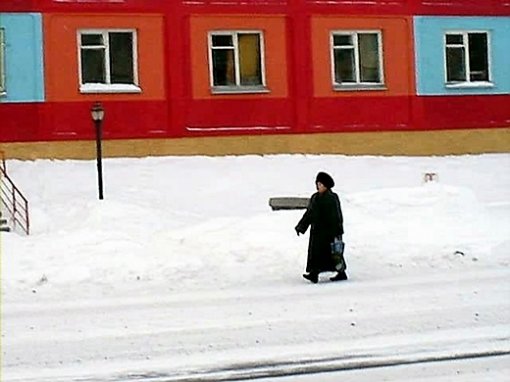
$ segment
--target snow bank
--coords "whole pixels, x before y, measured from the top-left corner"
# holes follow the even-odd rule
[[[423,272],[433,268],[480,267],[497,264],[509,266],[510,208],[510,155],[496,155],[426,158],[404,158],[282,155],[211,158],[207,157],[181,157],[104,160],[105,201],[97,200],[95,161],[9,161],[9,172],[30,200],[32,233],[29,237],[16,234],[3,234],[2,239],[3,283],[7,294],[31,290],[46,290],[66,288],[107,288],[141,287],[146,283],[158,283],[179,289],[225,288],[236,284],[298,280],[306,259],[307,238],[296,238],[293,228],[303,211],[270,211],[268,199],[275,195],[308,196],[314,191],[314,178],[317,171],[329,171],[336,180],[345,218],[348,266],[352,277],[375,278],[402,272]],[[431,170],[439,174],[439,182],[423,183],[423,173]]]

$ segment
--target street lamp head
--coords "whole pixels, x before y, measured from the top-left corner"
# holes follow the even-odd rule
[[[103,120],[104,116],[104,109],[101,103],[99,102],[95,102],[91,109],[91,116],[93,121],[95,122],[99,122]]]

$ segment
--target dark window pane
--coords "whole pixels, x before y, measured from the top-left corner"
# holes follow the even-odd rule
[[[470,79],[472,81],[488,81],[489,79],[488,61],[487,38],[487,33],[469,33],[469,45]]]
[[[458,44],[462,45],[463,43],[463,35],[457,34],[447,34],[446,37],[446,43],[449,44]]]
[[[245,86],[256,85],[262,85],[261,59],[260,48],[260,36],[257,34],[241,34],[238,38],[240,69],[240,77],[241,85]]]
[[[335,69],[335,83],[347,83],[356,81],[354,66],[354,49],[337,49],[334,51]]]
[[[212,43],[214,47],[233,47],[233,43],[232,36],[228,35],[213,35],[212,38]]]
[[[234,55],[234,51],[226,49],[224,50],[213,50],[212,54],[213,64],[213,86],[235,86]]]
[[[352,44],[352,36],[350,35],[334,35],[334,46],[351,46]]]
[[[4,92],[5,90],[5,73],[4,54],[5,47],[4,36],[4,29],[0,27],[0,92]]]
[[[129,32],[116,32],[109,34],[110,54],[110,68],[111,84],[134,84],[133,57],[133,34]]]
[[[447,82],[459,82],[466,81],[465,58],[465,53],[464,48],[446,48],[447,70]]]
[[[100,46],[104,45],[103,38],[104,37],[100,34],[82,34],[81,37],[81,45],[84,46],[95,46],[99,45]]]
[[[106,83],[105,74],[105,53],[103,49],[81,49],[81,62],[82,80],[83,84],[90,83]]]
[[[359,34],[358,38],[359,48],[360,72],[360,78],[361,82],[374,82],[376,83],[380,82],[379,57],[378,37],[377,34]]]

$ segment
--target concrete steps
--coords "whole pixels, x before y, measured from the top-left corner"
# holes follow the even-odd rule
[[[1,211],[0,213],[0,232],[10,232],[11,230],[11,229],[8,225],[8,220],[2,217]]]

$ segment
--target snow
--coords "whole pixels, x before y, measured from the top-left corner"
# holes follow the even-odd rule
[[[138,86],[133,84],[115,84],[93,83],[88,83],[80,85],[80,92],[85,93],[140,93],[142,89]],[[107,0],[113,2],[116,0]]]
[[[291,369],[291,362],[314,365],[329,357],[343,367],[347,356],[355,363],[451,356],[457,351],[510,353],[510,153],[443,157],[353,157],[329,155],[290,155],[218,157],[169,157],[103,160],[105,200],[98,200],[95,161],[8,161],[8,172],[30,202],[31,236],[14,233],[2,234],[2,364],[4,381],[68,381],[78,378],[93,380],[129,380],[129,376],[156,373],[168,381],[196,373],[211,375],[216,368],[262,363]],[[300,277],[306,263],[307,237],[297,237],[293,228],[304,211],[271,211],[268,198],[278,196],[308,197],[313,191],[316,172],[327,171],[335,178],[345,218],[346,256],[350,280],[331,284],[326,273],[315,286]],[[495,362],[494,381],[502,380],[501,362]],[[424,182],[424,173],[437,173],[436,181]],[[401,378],[416,372],[402,368]],[[471,363],[471,372],[476,378],[477,363]]]
[[[448,88],[489,88],[494,87],[494,83],[487,81],[468,81],[470,82],[453,83],[449,83],[445,86]]]

